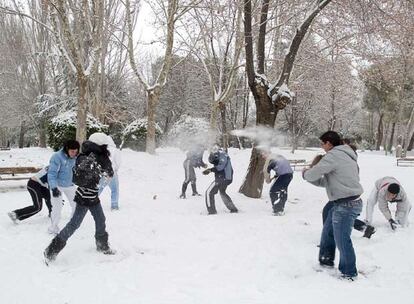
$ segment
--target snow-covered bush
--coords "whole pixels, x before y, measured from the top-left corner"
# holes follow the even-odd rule
[[[146,146],[146,142],[147,126],[148,125],[147,118],[144,118],[135,120],[131,123],[123,130],[122,135],[122,141],[121,148],[130,148],[137,151],[145,151]],[[158,146],[159,140],[162,134],[162,130],[157,123],[156,126],[156,142]]]
[[[76,133],[77,115],[75,111],[68,111],[60,114],[55,117],[49,122],[48,127],[48,142],[49,146],[56,150],[60,149],[65,141],[69,139],[76,139]],[[97,132],[102,132],[107,133],[108,129],[108,126],[101,123],[98,120],[88,113],[87,118],[87,138],[91,134]]]
[[[208,121],[202,118],[195,118],[188,115],[185,115],[178,120],[173,126],[170,131],[168,135],[168,144],[172,146],[178,147],[184,150],[188,149],[192,146],[196,144],[200,144],[209,145],[209,128],[210,126]]]

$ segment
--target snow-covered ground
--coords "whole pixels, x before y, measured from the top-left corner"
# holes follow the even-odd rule
[[[16,225],[7,217],[6,212],[32,204],[29,194],[24,188],[25,182],[0,182],[0,303],[260,303],[411,303],[414,299],[414,225],[393,233],[376,207],[373,221],[378,230],[371,239],[363,238],[361,232],[353,231],[353,239],[357,254],[357,266],[362,273],[356,282],[344,282],[327,272],[316,272],[318,245],[321,229],[321,211],[327,199],[324,189],[315,187],[302,180],[300,172],[295,172],[289,191],[289,200],[283,217],[272,217],[267,184],[262,199],[251,199],[237,193],[249,161],[250,150],[231,150],[230,154],[235,171],[235,179],[228,192],[241,212],[237,214],[229,214],[218,195],[216,202],[218,215],[208,217],[203,197],[190,197],[185,200],[178,199],[184,173],[182,165],[184,153],[175,149],[159,149],[156,156],[126,150],[122,151],[123,164],[120,170],[121,199],[119,212],[110,212],[109,190],[105,190],[102,198],[111,245],[119,252],[114,256],[105,256],[95,251],[93,218],[88,214],[80,228],[70,240],[53,265],[46,267],[41,254],[52,238],[47,232],[49,221],[46,208],[36,215]],[[397,167],[394,157],[370,152],[360,152],[359,157],[361,181],[365,191],[362,198],[367,198],[377,178],[387,175],[395,176],[404,186],[410,198],[414,202],[413,167]],[[0,152],[0,166],[21,166],[46,164],[53,151],[47,149],[30,148]],[[288,150],[274,150],[290,158],[312,159],[319,150],[298,151],[292,156]],[[204,192],[214,176],[204,176],[197,170],[199,192]],[[63,222],[67,221],[70,213],[69,205],[63,207]]]

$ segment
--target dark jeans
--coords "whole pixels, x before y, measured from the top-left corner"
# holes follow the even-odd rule
[[[50,212],[52,208],[50,200],[50,193],[49,189],[43,186],[39,183],[31,179],[30,178],[27,184],[27,189],[31,196],[32,197],[33,205],[23,208],[15,210],[14,211],[18,220],[23,220],[36,214],[41,211],[42,207],[43,198],[46,204],[49,211]]]
[[[335,249],[338,248],[340,255],[340,259],[338,268],[342,274],[349,276],[356,276],[357,274],[355,252],[352,243],[351,234],[355,219],[358,217],[362,210],[362,200],[358,198],[359,199],[351,200],[342,199],[341,202],[334,202],[333,207],[329,210],[323,227],[320,245],[319,260],[322,263],[328,265],[334,261],[335,257]]]
[[[328,215],[329,210],[334,206],[334,202],[333,201],[329,201],[324,207],[322,211],[322,216],[323,224],[324,224]],[[355,221],[353,227],[355,229],[359,231],[364,231],[367,226],[367,225],[365,222],[358,219],[355,219]]]
[[[270,189],[270,196],[273,209],[273,212],[280,212],[284,211],[285,204],[287,200],[288,196],[288,187],[293,177],[293,174],[285,174],[277,177],[277,178],[273,184]]]
[[[231,199],[227,193],[226,192],[227,187],[232,183],[232,181],[226,180],[216,180],[207,188],[205,198],[206,202],[206,206],[209,214],[215,214],[217,213],[215,205],[215,200],[214,196],[219,192],[225,206],[232,212],[237,212],[238,210],[233,203]]]
[[[93,217],[95,222],[95,238],[99,238],[106,235],[106,225],[105,223],[106,219],[100,203],[92,206],[87,206],[76,204],[76,208],[74,213],[72,217],[65,227],[63,228],[57,236],[60,239],[66,242],[72,235],[80,226],[88,210],[89,210]]]

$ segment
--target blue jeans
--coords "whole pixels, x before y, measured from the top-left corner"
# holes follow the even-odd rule
[[[88,210],[90,211],[94,219],[95,223],[95,237],[99,238],[107,234],[106,231],[106,225],[105,223],[106,219],[100,203],[92,206],[85,206],[76,204],[76,208],[74,213],[72,217],[65,227],[61,230],[57,236],[60,239],[66,242],[80,226]]]
[[[334,206],[328,211],[327,217],[323,227],[320,245],[319,260],[322,264],[332,265],[335,258],[335,249],[338,248],[340,255],[340,259],[338,268],[342,274],[349,276],[355,276],[357,275],[355,251],[352,244],[351,235],[352,229],[356,218],[358,217],[362,210],[362,200],[358,198],[354,200],[349,200],[343,199],[338,202],[334,202]]]
[[[111,208],[118,208],[119,192],[119,181],[117,173],[114,173],[113,177],[108,181],[107,179],[103,178],[100,180],[99,191],[99,195],[100,195],[106,186],[109,185],[111,193]]]

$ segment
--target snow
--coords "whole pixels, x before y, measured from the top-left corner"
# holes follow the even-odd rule
[[[59,126],[60,125],[65,125],[76,126],[77,118],[77,114],[75,111],[71,110],[72,111],[68,111],[61,113],[55,117],[51,120],[52,124]],[[103,124],[99,122],[99,120],[94,117],[89,113],[87,113],[87,124],[89,128],[93,128],[98,129],[107,128],[108,126]]]
[[[49,223],[46,208],[36,215],[16,225],[11,222],[5,213],[31,203],[29,192],[8,186],[18,183],[23,187],[25,182],[0,182],[0,235],[1,303],[239,303],[374,303],[410,303],[414,295],[414,261],[412,257],[414,250],[413,225],[393,233],[376,207],[373,221],[378,230],[371,239],[363,238],[361,232],[353,231],[353,242],[356,249],[358,269],[366,273],[355,282],[345,282],[326,272],[316,272],[318,245],[321,229],[321,211],[327,199],[324,189],[315,187],[303,181],[300,172],[295,172],[289,191],[289,200],[283,217],[272,217],[268,194],[269,185],[265,185],[263,199],[250,199],[237,192],[247,168],[251,150],[229,150],[235,170],[235,180],[227,189],[241,213],[229,214],[218,195],[216,199],[218,215],[208,217],[203,197],[191,197],[181,201],[178,196],[184,176],[182,163],[186,155],[178,149],[162,148],[154,155],[126,150],[121,151],[123,163],[119,173],[121,191],[120,211],[110,212],[109,189],[102,194],[102,203],[106,216],[111,246],[119,252],[114,257],[96,253],[94,243],[94,222],[89,214],[54,263],[48,267],[43,263],[42,253],[52,238],[46,231]],[[413,202],[414,192],[412,185],[413,167],[397,167],[395,158],[371,152],[359,152],[359,159],[362,184],[365,190],[363,200],[367,198],[377,178],[387,175],[395,176],[404,185],[408,195]],[[52,153],[51,149],[27,148],[18,150],[0,151],[0,166],[45,165]],[[289,158],[310,160],[321,150],[317,149],[299,150],[292,156],[287,148],[272,150]],[[214,177],[202,175],[197,169],[197,187],[202,194]],[[66,203],[62,213],[62,222],[69,220],[70,208]]]

